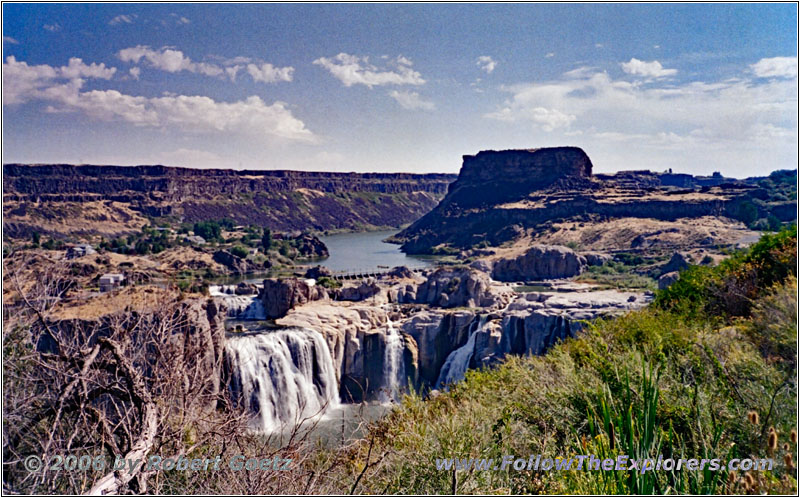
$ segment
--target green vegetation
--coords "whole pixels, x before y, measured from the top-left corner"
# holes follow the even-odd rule
[[[611,261],[601,266],[589,266],[580,277],[579,281],[595,284],[604,288],[619,289],[636,289],[655,290],[657,286],[655,280],[647,276],[638,274],[634,272],[634,266],[630,266],[620,261]],[[641,257],[637,257],[641,265],[644,261]]]
[[[796,212],[797,186],[797,170],[777,170],[758,182],[759,188],[749,193],[746,199],[731,207],[729,214],[747,224],[749,228],[764,231],[778,231],[787,226],[787,223],[781,222],[781,213],[785,220],[788,213]]]
[[[193,230],[195,234],[201,237],[208,241],[220,240],[222,226],[217,222],[213,221],[206,221],[202,222],[194,223]]]
[[[324,276],[317,279],[316,284],[329,289],[334,289],[342,287],[342,283],[329,277]]]
[[[241,246],[234,246],[230,248],[230,253],[237,257],[242,258],[246,258],[248,255],[248,250]]]
[[[667,290],[659,291],[653,305],[643,310],[589,324],[579,337],[560,343],[542,357],[509,357],[497,368],[468,372],[465,381],[440,394],[426,399],[418,394],[407,395],[400,407],[372,427],[361,446],[351,450],[341,476],[350,481],[369,464],[355,491],[362,493],[459,494],[485,493],[556,494],[757,494],[761,493],[796,494],[794,444],[789,435],[797,429],[796,342],[797,305],[796,228],[763,239],[748,251],[736,254],[717,268],[691,267]],[[643,473],[624,470],[610,472],[483,471],[439,471],[435,464],[437,458],[493,458],[498,463],[505,454],[527,459],[533,453],[553,458],[580,455],[681,458],[775,458],[773,470],[732,473],[683,469]]]
[[[150,226],[144,226],[139,234],[129,234],[125,238],[119,237],[110,241],[102,240],[98,247],[102,249],[122,254],[142,255],[153,254],[157,254],[167,249],[178,245],[177,239],[171,235],[170,229],[166,228],[154,228]]]

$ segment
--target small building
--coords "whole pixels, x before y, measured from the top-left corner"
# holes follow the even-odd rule
[[[75,259],[87,255],[95,254],[96,252],[94,248],[89,244],[80,244],[69,247],[66,252],[66,259]]]
[[[100,292],[108,292],[115,289],[119,287],[125,279],[124,275],[117,273],[108,273],[102,275],[99,280]]]

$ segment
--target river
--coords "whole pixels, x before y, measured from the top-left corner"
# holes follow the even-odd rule
[[[405,266],[412,268],[419,268],[429,266],[433,260],[419,257],[409,256],[400,251],[400,246],[384,242],[385,239],[395,234],[396,230],[383,231],[346,233],[318,237],[328,248],[330,254],[328,258],[316,262],[334,271],[345,271],[374,270]]]

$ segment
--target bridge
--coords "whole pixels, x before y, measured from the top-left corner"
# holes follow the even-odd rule
[[[393,268],[375,268],[371,269],[346,270],[338,271],[333,271],[330,277],[335,280],[345,281],[346,280],[358,280],[372,277],[377,278],[387,275],[392,272]],[[428,267],[425,266],[409,267],[408,268],[413,271],[419,271]]]

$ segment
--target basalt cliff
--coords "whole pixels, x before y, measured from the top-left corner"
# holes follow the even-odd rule
[[[28,236],[31,231],[55,235],[61,234],[114,236],[139,228],[150,218],[161,217],[176,221],[193,222],[228,218],[245,225],[254,224],[280,231],[303,230],[360,230],[398,226],[412,222],[433,208],[444,195],[455,175],[439,174],[369,173],[365,174],[274,170],[267,171],[213,170],[158,166],[31,165],[7,164],[3,166],[4,232],[11,236]]]
[[[396,236],[404,251],[410,253],[452,253],[466,249],[501,245],[527,236],[534,238],[558,229],[557,223],[595,224],[624,219],[643,219],[668,222],[705,218],[731,219],[756,228],[759,220],[773,224],[796,220],[796,190],[790,193],[796,180],[796,171],[777,171],[770,176],[740,180],[725,177],[717,173],[709,177],[646,171],[627,171],[614,174],[593,174],[591,161],[585,152],[576,146],[521,150],[489,151],[464,156],[462,169],[456,181],[450,185],[446,196],[434,209]]]

